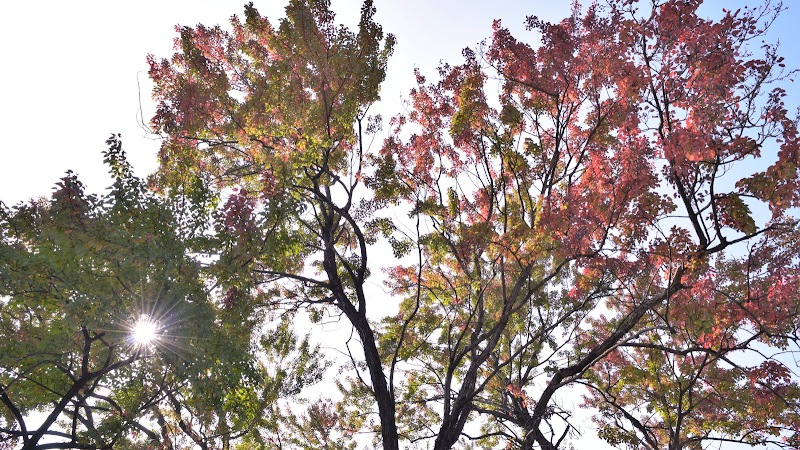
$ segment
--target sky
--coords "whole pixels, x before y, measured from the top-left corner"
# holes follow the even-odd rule
[[[55,182],[68,170],[76,171],[90,191],[103,191],[111,182],[102,163],[103,144],[111,133],[122,133],[123,144],[138,175],[144,175],[154,170],[159,142],[140,125],[148,122],[155,109],[150,93],[151,85],[147,76],[146,54],[168,58],[173,52],[176,25],[217,24],[226,25],[232,14],[243,14],[243,0],[139,0],[135,2],[117,2],[86,0],[68,1],[44,0],[39,2],[0,2],[0,39],[4,61],[0,76],[0,125],[4,139],[0,169],[0,199],[9,204],[37,196],[48,195]],[[415,66],[433,77],[440,60],[459,63],[462,49],[490,36],[492,20],[499,17],[522,32],[524,16],[534,14],[556,21],[568,13],[568,5],[554,6],[554,2],[542,2],[544,6],[504,0],[493,1],[491,9],[479,1],[457,3],[435,0],[378,1],[376,20],[397,36],[399,43],[389,67],[389,75],[382,92],[385,111],[401,111],[400,97],[413,87]],[[333,0],[338,21],[352,26],[357,24],[361,4],[353,0]],[[256,8],[275,23],[283,14],[284,1],[255,1]]]
[[[61,1],[43,0],[38,2],[0,1],[0,42],[4,61],[0,75],[0,130],[3,136],[0,164],[0,200],[10,204],[50,193],[55,182],[68,170],[76,171],[91,192],[102,192],[111,182],[100,156],[110,133],[122,133],[123,143],[137,174],[143,176],[154,170],[159,142],[144,128],[156,108],[150,97],[151,84],[147,76],[146,54],[168,58],[173,52],[175,25],[226,24],[231,15],[243,13],[243,0],[145,0],[117,2],[90,0]],[[487,1],[403,0],[376,0],[376,20],[399,39],[396,51],[390,61],[387,79],[382,88],[382,102],[378,106],[385,117],[402,111],[401,99],[414,85],[413,69],[418,68],[433,81],[440,62],[461,63],[461,50],[490,37],[492,21],[498,18],[521,39],[535,39],[534,34],[524,31],[524,17],[534,15],[555,22],[569,14],[570,6],[566,0],[501,0]],[[794,44],[794,24],[800,23],[800,1],[794,1],[769,33],[769,40],[781,40],[788,67],[800,67],[800,52]],[[351,26],[356,25],[361,3],[355,0],[332,0],[338,21]],[[283,15],[283,0],[254,1],[259,11],[275,22]],[[702,5],[708,15],[718,15],[723,6],[733,8],[749,4],[744,1],[718,0]],[[800,103],[800,90],[788,103],[793,108]]]
[[[137,174],[143,177],[155,169],[159,141],[145,128],[155,109],[150,93],[152,86],[147,77],[146,56],[169,57],[173,52],[176,25],[217,24],[226,25],[231,15],[243,13],[244,0],[144,0],[130,1],[86,0],[8,1],[0,2],[0,38],[3,63],[0,69],[0,132],[3,138],[0,150],[0,201],[10,204],[50,194],[55,183],[69,170],[76,172],[90,192],[102,192],[111,182],[101,156],[110,133],[122,133],[124,146]],[[461,50],[490,37],[493,20],[499,19],[519,38],[535,44],[535,35],[524,30],[525,16],[536,15],[547,21],[558,21],[570,13],[568,0],[466,0],[375,0],[377,22],[398,39],[395,55],[390,59],[387,79],[382,88],[379,109],[386,117],[402,111],[401,99],[414,85],[415,67],[434,81],[439,62],[461,63]],[[800,0],[785,0],[789,9],[780,17],[768,34],[768,42],[781,41],[787,68],[800,68],[800,48],[797,44],[796,24],[800,24]],[[354,0],[332,0],[332,9],[338,13],[337,21],[352,26],[356,25],[361,3]],[[736,0],[715,0],[703,5],[703,14],[718,17],[723,7],[733,9],[761,2]],[[275,23],[283,14],[284,0],[254,0],[255,7]],[[788,84],[790,111],[800,105],[800,79],[796,86]]]

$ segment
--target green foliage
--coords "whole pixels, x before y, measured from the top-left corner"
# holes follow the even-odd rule
[[[150,193],[143,182],[134,176],[116,135],[111,137],[105,159],[116,182],[105,196],[88,195],[76,175],[69,173],[57,184],[52,197],[10,207],[2,205],[0,220],[0,373],[3,403],[0,430],[3,442],[33,449],[42,442],[60,442],[69,448],[138,448],[142,446],[181,446],[184,441],[203,446],[223,444],[261,424],[267,405],[279,397],[291,395],[320,380],[326,367],[319,352],[305,340],[299,343],[284,325],[267,337],[280,333],[283,341],[276,349],[269,338],[255,341],[262,323],[249,292],[242,293],[236,303],[217,296],[214,284],[230,282],[216,277],[194,255],[208,250],[207,225],[197,221],[208,217],[208,196],[198,203],[176,194],[166,199]],[[133,338],[137,321],[144,316],[155,322],[156,334],[151,343],[137,342]],[[47,417],[38,429],[26,429],[26,422],[37,413]],[[280,356],[265,366],[256,354],[276,352]]]

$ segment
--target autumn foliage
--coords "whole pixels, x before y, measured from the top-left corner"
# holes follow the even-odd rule
[[[698,1],[631,2],[614,0],[574,9],[572,16],[554,25],[529,16],[526,26],[542,35],[539,47],[521,41],[496,21],[490,42],[464,52],[464,63],[440,67],[439,80],[431,83],[419,72],[406,112],[394,118],[380,150],[363,148],[368,106],[375,101],[393,40],[371,21],[372,4],[365,4],[358,34],[334,27],[326,2],[291,3],[287,20],[275,29],[248,6],[246,24],[234,18],[232,34],[213,28],[181,29],[181,49],[171,61],[151,62],[160,108],[153,122],[165,135],[159,181],[167,188],[190,173],[211,178],[223,192],[234,187],[251,203],[247,258],[223,252],[219,264],[240,264],[250,275],[250,289],[270,287],[269,307],[344,315],[357,333],[363,352],[352,354],[352,374],[340,382],[343,416],[330,427],[344,427],[346,414],[361,414],[356,405],[374,405],[379,420],[374,429],[385,449],[428,439],[434,448],[446,449],[473,441],[487,447],[556,448],[575,436],[574,412],[560,399],[578,391],[595,413],[600,436],[612,444],[651,448],[699,448],[712,440],[796,445],[798,387],[785,358],[773,356],[797,340],[798,228],[790,209],[800,205],[797,167],[800,162],[796,121],[788,113],[779,83],[789,77],[774,46],[753,47],[780,11],[780,4],[729,12],[714,22],[697,16]],[[379,268],[366,260],[382,237],[402,261],[384,272],[393,297],[401,299],[399,309],[379,323],[365,313],[373,301],[364,292],[367,276]],[[405,207],[409,220],[397,224],[391,210]]]
[[[800,446],[800,386],[793,368],[800,333],[800,231],[796,214],[800,196],[798,120],[788,112],[783,84],[792,77],[774,45],[760,43],[783,7],[767,2],[755,8],[722,12],[715,21],[698,16],[699,0],[632,1],[612,0],[574,7],[571,16],[556,24],[528,16],[525,24],[541,41],[528,44],[495,21],[490,40],[464,51],[461,64],[443,64],[433,82],[420,72],[405,108],[381,133],[379,117],[371,116],[395,41],[375,22],[372,1],[364,2],[357,32],[338,26],[326,0],[292,0],[285,19],[274,25],[250,4],[228,27],[182,27],[172,59],[148,58],[159,109],[151,122],[164,139],[153,186],[171,198],[222,199],[207,216],[200,240],[220,308],[241,311],[266,331],[279,315],[281,324],[253,354],[270,354],[276,375],[254,389],[284,386],[262,410],[256,425],[236,441],[254,448],[351,448],[367,436],[386,450],[416,445],[428,448],[565,448],[587,428],[582,418],[591,415],[598,436],[616,448],[701,449],[712,443],[736,442],[792,448]],[[343,357],[328,356],[341,369],[324,380],[339,389],[308,402],[302,389],[322,379],[320,354],[291,334],[291,320],[308,320],[312,337],[329,320],[342,320],[353,333],[335,345]],[[283,358],[298,351],[295,385],[281,371]],[[381,136],[382,144],[372,148],[370,135]],[[207,414],[225,417],[224,407]]]

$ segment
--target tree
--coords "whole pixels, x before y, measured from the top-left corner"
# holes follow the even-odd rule
[[[117,136],[111,137],[105,159],[116,181],[107,196],[88,195],[75,174],[69,173],[58,183],[50,201],[43,199],[12,207],[2,205],[0,259],[0,371],[2,410],[0,436],[2,448],[42,449],[65,448],[146,448],[223,447],[262,424],[266,407],[284,392],[293,364],[265,366],[256,359],[251,347],[259,342],[259,321],[246,306],[220,302],[213,285],[219,281],[205,273],[195,253],[203,249],[211,198],[196,196],[193,204],[177,196],[165,199],[154,195],[132,174]],[[299,358],[289,357],[297,343],[289,329],[263,336],[263,353],[272,354],[281,335],[287,364],[306,357],[311,366],[319,363],[319,354],[312,348],[301,349]],[[153,335],[135,337],[146,326]],[[294,379],[300,381],[316,370],[308,370]]]
[[[736,359],[743,351],[788,347],[797,341],[798,227],[789,209],[799,206],[797,123],[785,109],[782,89],[769,87],[785,77],[776,49],[766,45],[756,57],[748,43],[764,34],[781,6],[727,13],[717,22],[697,17],[698,1],[606,1],[553,25],[529,17],[528,26],[542,35],[538,50],[517,40],[498,22],[488,47],[464,51],[465,63],[440,68],[441,80],[429,85],[420,73],[406,113],[393,119],[392,129],[379,152],[364,147],[364,135],[376,130],[366,111],[377,99],[394,39],[373,22],[374,7],[366,1],[357,33],[336,26],[327,1],[294,1],[276,29],[250,5],[244,23],[234,16],[229,33],[218,27],[182,28],[179,52],[170,60],[149,60],[159,109],[152,123],[164,136],[157,182],[166,190],[189,189],[197,178],[213,183],[229,196],[217,232],[224,243],[213,270],[239,274],[239,289],[264,300],[255,303],[271,310],[306,311],[317,322],[324,313],[345,316],[357,334],[362,354],[351,354],[352,373],[339,383],[344,398],[335,414],[324,402],[308,412],[327,428],[345,434],[367,427],[363,408],[375,407],[379,421],[372,429],[385,449],[398,449],[401,441],[430,440],[434,449],[448,449],[473,440],[485,447],[560,448],[575,428],[561,393],[589,385],[588,404],[598,408],[603,437],[613,444],[674,448],[697,447],[711,439],[795,445],[798,386],[781,358],[766,357],[754,365]],[[383,236],[403,263],[387,272],[393,296],[401,299],[399,310],[380,321],[371,312],[381,300],[369,299],[364,290]],[[408,208],[408,224],[391,220],[394,208]],[[499,78],[500,97],[490,100],[485,86]],[[750,174],[754,161],[767,169]]]
[[[149,59],[159,106],[152,123],[167,136],[161,150],[162,169],[157,177],[160,184],[170,188],[199,176],[213,181],[222,187],[237,187],[224,207],[225,227],[219,230],[231,244],[220,253],[218,265],[233,273],[252,268],[252,277],[243,280],[245,290],[275,282],[265,301],[288,305],[289,310],[308,305],[331,305],[347,317],[361,338],[372,390],[378,405],[382,439],[386,448],[398,448],[394,398],[383,369],[374,328],[368,321],[364,284],[369,273],[367,248],[375,239],[363,227],[375,206],[357,196],[362,183],[365,152],[352,126],[366,124],[366,111],[376,99],[394,41],[391,34],[383,41],[382,28],[371,20],[375,11],[370,2],[363,5],[358,34],[334,25],[334,16],[325,1],[306,3],[294,0],[286,9],[288,18],[276,29],[250,5],[246,6],[244,24],[234,15],[230,34],[217,27],[181,28],[181,50],[170,61]],[[307,275],[304,267],[310,264],[328,277],[319,280]]]
[[[577,381],[621,347],[640,348],[669,335],[675,357],[688,355],[685,343],[678,338],[673,314],[704,322],[706,337],[689,354],[722,345],[713,358],[683,375],[692,383],[679,383],[668,396],[671,403],[655,408],[678,430],[660,443],[673,448],[720,438],[762,443],[762,431],[796,430],[796,384],[788,380],[788,368],[777,360],[747,368],[726,357],[728,390],[742,389],[742,379],[758,380],[770,401],[783,405],[759,419],[752,412],[737,431],[726,426],[737,419],[729,405],[718,404],[707,414],[727,416],[728,424],[704,421],[699,433],[676,417],[701,408],[686,405],[695,386],[708,391],[721,372],[701,368],[723,362],[724,354],[750,348],[759,340],[782,348],[797,337],[797,296],[791,290],[765,288],[797,283],[796,220],[783,215],[786,208],[797,204],[797,165],[796,123],[786,118],[779,88],[760,101],[762,89],[777,78],[780,59],[769,47],[763,60],[748,58],[743,46],[763,31],[755,26],[769,9],[727,15],[719,24],[701,20],[694,14],[699,2],[665,2],[646,12],[621,2],[609,5],[605,17],[597,6],[553,26],[531,18],[527,25],[543,34],[539,51],[519,42],[498,24],[484,61],[503,77],[499,110],[491,108],[483,90],[487,75],[473,52],[462,67],[443,67],[441,83],[420,86],[412,95],[412,113],[397,120],[398,127],[414,122],[420,131],[404,141],[393,138],[384,149],[387,166],[402,175],[402,193],[434,229],[427,242],[431,263],[415,277],[402,274],[399,285],[414,298],[395,321],[423,313],[418,320],[434,351],[413,355],[431,373],[416,383],[429,386],[428,395],[443,394],[443,410],[465,415],[476,410],[491,417],[485,436],[497,433],[525,448],[559,446],[570,432],[569,412],[558,407],[556,392]],[[766,172],[739,180],[735,188],[726,173],[759,154],[770,138],[782,145],[776,163]],[[618,390],[638,391],[624,402],[650,412],[656,402],[641,391],[656,373],[618,381]],[[761,202],[769,205],[773,218],[756,226],[745,198],[752,207]],[[446,418],[435,439],[453,444],[463,430],[457,422],[448,436]],[[446,331],[447,341],[430,330],[427,316],[434,313]],[[769,296],[780,313],[767,313],[755,304],[759,295]],[[745,242],[749,250],[744,258],[727,254]],[[596,406],[615,400],[616,390],[598,399]],[[629,370],[627,361],[616,359],[619,370]],[[608,308],[613,319],[596,320]],[[737,412],[753,404],[740,401]],[[748,267],[748,277],[733,276]],[[708,308],[695,308],[701,297]]]

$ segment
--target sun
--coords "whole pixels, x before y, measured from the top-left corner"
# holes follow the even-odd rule
[[[141,315],[135,324],[132,331],[132,336],[134,341],[137,345],[144,346],[150,344],[157,339],[158,324],[146,315]]]

